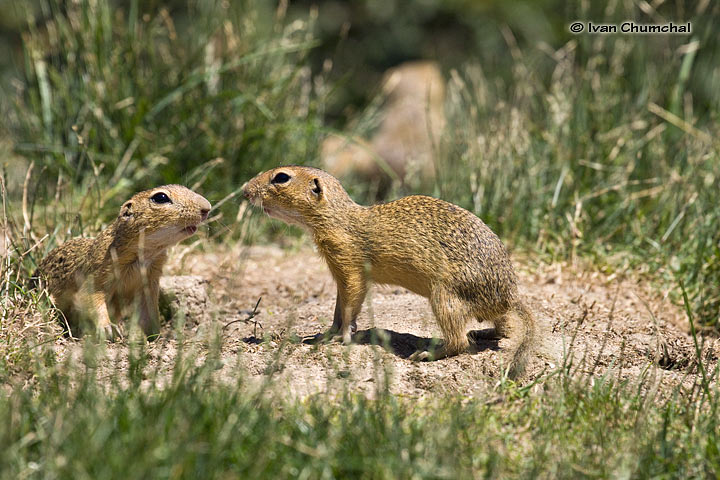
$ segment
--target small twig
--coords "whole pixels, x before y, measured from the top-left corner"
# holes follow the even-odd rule
[[[22,259],[23,258],[28,254],[34,250],[36,248],[46,239],[50,236],[49,234],[45,234],[42,238],[38,239],[35,244],[23,253],[21,255]]]
[[[249,312],[246,318],[234,320],[227,323],[223,327],[223,331],[229,326],[235,323],[241,322],[248,323],[258,315],[258,308],[261,301],[262,297],[259,297],[252,311]],[[256,338],[256,331],[258,324],[262,330],[263,326],[256,320],[252,322],[254,324],[253,335]]]

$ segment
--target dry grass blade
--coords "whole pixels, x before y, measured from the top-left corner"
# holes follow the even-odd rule
[[[652,102],[648,103],[648,110],[659,117],[678,128],[709,145],[713,145],[713,140],[712,136],[696,127],[690,123],[674,114],[664,109],[658,105]]]
[[[23,186],[22,206],[23,218],[24,222],[23,229],[24,234],[33,236],[33,239],[36,240],[33,233],[31,223],[31,218],[29,210],[29,203],[28,199],[29,193],[29,187],[30,181],[32,177],[32,171],[36,162],[31,161],[27,169]]]

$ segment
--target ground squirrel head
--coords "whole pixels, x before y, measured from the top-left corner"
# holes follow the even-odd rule
[[[316,220],[326,218],[335,214],[344,207],[357,206],[345,191],[340,183],[336,178],[324,171],[316,168],[300,166],[283,166],[259,174],[243,186],[243,196],[253,204],[263,208],[264,212],[270,216],[286,222],[304,227],[312,227]]]
[[[133,236],[142,233],[145,241],[148,245],[161,248],[171,246],[192,235],[196,232],[199,224],[207,219],[211,205],[204,197],[183,186],[177,185],[165,185],[137,193],[122,205],[116,223],[119,230]]]

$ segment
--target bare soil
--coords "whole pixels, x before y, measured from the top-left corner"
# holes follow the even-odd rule
[[[238,380],[276,387],[279,391],[301,397],[349,385],[352,390],[372,397],[379,388],[388,388],[397,395],[418,396],[439,393],[474,396],[486,394],[501,379],[504,356],[513,346],[511,339],[479,340],[467,354],[431,362],[413,362],[407,359],[416,349],[432,347],[442,338],[426,300],[401,288],[386,286],[374,286],[358,321],[358,331],[351,346],[320,341],[318,336],[331,326],[335,299],[335,285],[323,261],[308,245],[290,250],[270,246],[229,249],[220,253],[173,254],[162,286],[171,293],[165,303],[174,316],[185,318],[184,345],[196,345],[200,353],[220,332],[221,354],[217,375],[226,382]],[[696,349],[683,308],[671,302],[667,293],[654,290],[648,280],[567,265],[517,261],[521,289],[539,324],[539,344],[524,385],[559,368],[570,368],[574,375],[598,377],[609,375],[632,381],[643,378],[663,396],[679,385],[689,388],[698,380]],[[170,372],[179,346],[171,322],[167,322],[161,338],[150,346],[152,369]],[[699,338],[702,362],[711,371],[720,357],[720,343],[715,338]],[[80,353],[80,341],[59,339],[56,348],[61,357]],[[116,366],[126,364],[127,342],[121,341],[108,346]],[[482,330],[490,325],[471,325],[470,330]],[[256,316],[250,314],[260,298]]]

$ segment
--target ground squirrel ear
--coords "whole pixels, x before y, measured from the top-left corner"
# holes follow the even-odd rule
[[[132,202],[126,202],[121,208],[120,214],[120,218],[124,219],[128,219],[133,216],[132,206]]]
[[[318,198],[322,196],[322,190],[319,179],[317,178],[313,178],[314,188],[312,188],[312,193],[316,195]]]

